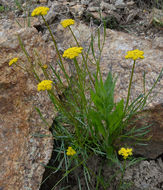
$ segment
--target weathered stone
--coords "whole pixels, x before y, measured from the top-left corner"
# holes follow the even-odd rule
[[[83,5],[81,5],[77,4],[79,5],[75,5],[71,7],[70,6],[70,11],[74,16],[75,17],[81,18],[83,15],[85,8],[84,9]]]
[[[162,27],[163,27],[163,11],[158,9],[154,8],[152,14],[151,12],[152,16],[152,21],[153,23]]]
[[[98,7],[88,7],[87,11],[93,12],[97,12],[101,9]]]
[[[126,5],[123,0],[116,0],[115,5],[116,8],[124,8]]]
[[[139,10],[135,9],[133,9],[129,11],[129,14],[126,19],[125,23],[128,23],[132,21],[132,19],[133,21],[135,17],[139,15]]]
[[[48,0],[38,0],[41,2],[39,3],[44,3],[44,4],[48,2]]]
[[[89,4],[91,0],[81,0],[81,4],[86,5],[88,5]]]
[[[19,64],[23,67],[31,68],[28,61],[20,47],[17,36],[19,34],[32,61],[34,64],[34,54],[33,50],[35,49],[39,52],[42,62],[48,64],[54,59],[55,53],[51,48],[47,46],[35,28],[21,28],[10,21],[6,21],[6,27],[1,19],[0,28],[1,33],[0,38],[0,132],[1,136],[0,141],[0,188],[4,190],[38,190],[42,179],[42,175],[44,171],[44,167],[48,162],[51,155],[53,142],[51,134],[48,127],[43,122],[38,114],[33,107],[38,107],[46,118],[49,125],[51,125],[53,116],[53,108],[46,92],[37,93],[37,81],[30,75],[15,65],[8,67],[8,61],[14,57],[19,57],[18,65]],[[43,79],[41,72],[41,70],[37,70],[39,77]]]
[[[142,126],[150,126],[151,124],[150,131],[147,136],[152,138],[148,141],[144,143],[148,143],[147,144],[143,149],[141,146],[135,146],[135,152],[136,154],[145,156],[147,158],[155,159],[163,153],[163,104],[161,104],[149,109],[144,111],[139,114],[138,117],[139,119],[136,124],[137,127]]]
[[[132,166],[126,170],[124,177],[124,180],[131,181],[134,183],[129,189],[130,190],[159,190],[163,188],[163,170],[162,165],[163,167],[163,161],[162,163],[161,159],[156,162],[154,160],[148,161],[142,161],[134,166]]]
[[[154,41],[153,42],[153,46],[156,48],[154,49],[158,49],[163,50],[163,37],[156,37]]]
[[[116,10],[115,6],[112,4],[106,3],[102,1],[100,5],[102,11],[103,10],[107,10],[105,11],[112,10]]]
[[[137,60],[136,63],[132,86],[131,91],[131,100],[133,100],[139,96],[143,91],[143,72],[146,72],[146,93],[150,90],[160,72],[163,67],[163,56],[162,49],[157,47],[153,46],[154,41],[150,40],[141,39],[137,37],[128,34],[107,29],[106,32],[106,41],[104,47],[100,65],[102,74],[105,79],[110,70],[115,74],[113,75],[118,76],[115,92],[115,101],[118,101],[122,98],[126,99],[129,81],[130,76],[133,62],[132,60],[125,60],[125,56],[127,51],[135,49],[139,49],[144,51],[145,58],[142,60]],[[141,147],[141,151],[143,149],[144,156],[151,158],[155,158],[161,154],[163,149],[163,140],[162,135],[163,127],[161,122],[163,122],[162,117],[163,110],[161,108],[157,113],[153,111],[149,111],[152,117],[154,113],[154,120],[150,120],[148,124],[150,124],[150,122],[154,123],[151,128],[151,132],[150,135],[154,135],[151,140],[149,146],[145,146]],[[84,24],[78,24],[71,27],[80,43],[87,50],[90,41],[91,31],[89,27]],[[155,109],[155,105],[162,105],[163,101],[163,80],[162,78],[154,89],[147,103],[146,109]],[[68,30],[62,29],[59,25],[58,30],[58,35],[63,42],[63,47],[68,48],[71,43],[71,46],[76,45],[74,40],[72,39],[71,34]],[[98,53],[97,36],[95,39],[94,48],[97,55]],[[90,63],[90,69],[95,72],[94,66]],[[161,116],[157,118],[156,115],[160,115]],[[153,95],[155,97],[151,99]]]
[[[132,7],[135,3],[135,2],[131,0],[132,1],[130,1],[126,3],[127,7]]]
[[[55,10],[57,9],[55,8],[59,6],[59,4],[57,2],[55,4],[54,2],[50,8],[50,10],[49,10],[47,15],[45,16],[46,22],[47,20],[48,24],[52,24],[53,23],[55,19],[57,14]]]

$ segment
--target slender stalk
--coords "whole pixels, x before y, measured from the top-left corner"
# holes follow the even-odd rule
[[[130,95],[132,82],[134,71],[136,61],[134,59],[134,61],[133,65],[130,79],[129,84],[128,91],[127,100],[124,112],[125,113],[128,106],[129,102]]]
[[[44,74],[45,77],[47,77],[45,78],[49,80],[49,78],[50,80],[49,75],[51,76],[49,72],[48,74],[46,71],[46,69],[44,69],[40,58],[38,54],[37,50],[34,49],[34,51],[36,55],[38,58],[38,62],[37,62],[40,67],[42,70]]]
[[[125,158],[124,162],[121,176],[119,185],[118,186],[118,190],[122,189],[121,188],[121,187],[123,180],[124,175],[126,167],[126,160]]]
[[[34,69],[34,67],[31,59],[28,53],[25,48],[23,43],[19,35],[18,36],[19,43],[24,53],[27,58],[29,63],[30,63],[31,68],[31,72],[32,71],[39,82],[41,81],[39,77]]]
[[[69,85],[70,85],[69,77],[66,72],[64,67],[62,59],[57,46],[56,40],[55,40],[51,30],[48,24],[43,15],[41,15],[43,20],[44,20],[45,23],[49,31],[51,36],[54,43],[55,48],[57,52],[60,62],[59,66],[61,63],[61,66],[60,66],[64,74]]]
[[[94,82],[90,72],[88,68],[87,61],[86,61],[83,53],[81,54],[82,56],[82,58],[86,69],[88,73],[90,79],[94,86]],[[80,45],[77,39],[72,30],[70,26],[67,27],[70,29],[70,30],[76,42],[78,47],[80,47]]]
[[[32,64],[30,57],[24,46],[24,45],[19,35],[18,36],[19,43],[21,47],[27,58],[30,63]]]

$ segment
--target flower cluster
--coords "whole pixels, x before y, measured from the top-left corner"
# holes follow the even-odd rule
[[[72,156],[76,154],[76,152],[73,148],[69,146],[67,150],[67,153],[65,153],[69,156]]]
[[[136,50],[128,51],[126,56],[124,57],[127,59],[133,59],[134,61],[138,59],[138,58],[143,59],[144,59],[144,55],[143,57],[144,53],[144,52],[137,49]]]
[[[74,24],[76,22],[72,19],[68,19],[61,21],[61,25],[65,28],[69,26]]]
[[[34,16],[32,17],[42,15],[47,15],[47,13],[49,10],[49,8],[47,7],[38,7],[36,8],[35,8],[31,14],[31,16]]]
[[[64,51],[63,57],[67,58],[72,59],[76,57],[81,53],[82,53],[82,49],[84,48],[80,47],[71,47],[73,48],[68,48],[68,49]]]
[[[118,152],[118,154],[123,156],[124,159],[127,159],[129,155],[130,157],[132,154],[132,148],[121,148]]]
[[[42,68],[47,69],[48,67],[47,63],[46,65],[45,63],[42,67]]]
[[[52,81],[50,80],[44,80],[40,82],[37,86],[37,90],[39,91],[44,90],[42,91],[47,90],[51,90],[52,88]]]
[[[14,58],[11,60],[10,59],[9,66],[10,66],[18,61],[18,58],[16,57]]]

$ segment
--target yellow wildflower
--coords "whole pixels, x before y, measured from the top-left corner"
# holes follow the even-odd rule
[[[123,156],[124,159],[127,159],[129,155],[130,157],[132,154],[132,148],[121,148],[118,152],[118,154]]]
[[[37,90],[39,91],[44,90],[42,91],[47,90],[51,90],[52,88],[52,81],[50,80],[44,80],[40,82],[37,86]]]
[[[68,48],[68,49],[64,51],[63,57],[65,57],[71,59],[75,58],[76,57],[81,53],[82,53],[82,49],[84,48],[81,47],[71,47],[73,48]]]
[[[14,58],[11,60],[10,59],[9,66],[10,66],[18,61],[18,58],[16,57]]]
[[[126,56],[125,57],[126,59],[130,59],[137,60],[138,58],[143,59],[144,59],[144,55],[143,57],[144,53],[144,52],[137,49],[136,50],[128,51]]]
[[[47,69],[48,68],[47,64],[44,64],[42,67],[42,68]]]
[[[34,16],[32,17],[42,15],[47,15],[47,13],[49,10],[49,8],[47,7],[38,7],[36,8],[35,8],[31,14],[31,16]]]
[[[72,19],[68,19],[61,21],[61,25],[65,28],[69,26],[74,24],[76,22]]]
[[[73,148],[69,146],[67,150],[67,153],[65,153],[69,156],[72,156],[76,154],[76,152]]]

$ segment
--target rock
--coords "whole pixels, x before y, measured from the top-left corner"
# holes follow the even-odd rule
[[[155,37],[155,39],[153,41],[153,46],[158,49],[163,50],[163,37]]]
[[[81,0],[81,4],[84,5],[88,5],[89,4],[91,0]]]
[[[39,2],[44,4],[48,2],[48,0],[39,0]]]
[[[132,146],[134,150],[134,154],[136,155],[140,155],[146,158],[151,159],[155,159],[160,156],[163,152],[163,102],[162,104],[154,106],[155,107],[150,108],[139,113],[134,119],[136,119],[136,122],[134,126],[138,127],[137,128],[145,126],[150,126],[150,132],[144,137],[146,138],[150,137],[150,139],[146,141],[142,142],[147,145],[142,146],[134,145]],[[135,141],[131,140],[133,141],[129,141],[127,144],[133,143]]]
[[[139,10],[135,9],[132,9],[130,10],[125,22],[126,24],[132,21],[135,17],[139,15]]]
[[[100,5],[102,11],[103,10],[107,11],[110,10],[116,10],[115,6],[113,4],[105,3],[103,0]]]
[[[161,160],[158,161],[161,163],[161,166],[160,166],[158,162],[156,162],[153,160],[149,161],[142,161],[133,166],[129,167],[125,173],[124,178],[124,180],[131,181],[133,182],[134,186],[132,184],[132,187],[128,189],[131,190],[159,190],[163,188],[163,170],[161,167],[162,165],[163,167],[163,164]]]
[[[116,0],[115,5],[116,8],[120,8],[121,9],[125,7],[126,5],[123,0]]]
[[[98,7],[89,7],[88,6],[87,11],[93,12],[97,12],[101,9]]]
[[[158,9],[154,8],[152,14],[152,22],[157,25],[163,27],[163,11]]]
[[[84,5],[80,5],[79,4],[75,5],[71,7],[70,8],[70,12],[74,15],[75,19],[77,17],[81,18],[83,16],[85,9],[83,6]]]
[[[118,101],[122,98],[126,98],[130,75],[132,67],[133,61],[131,60],[125,60],[125,56],[127,51],[135,49],[139,49],[144,51],[145,59],[136,61],[135,73],[133,78],[133,82],[131,90],[131,99],[133,100],[140,95],[143,91],[143,72],[146,72],[146,91],[148,92],[152,86],[158,75],[163,67],[162,49],[153,47],[153,41],[138,37],[134,36],[128,34],[107,29],[105,34],[107,34],[102,56],[101,61],[101,69],[104,79],[110,70],[114,73],[115,76],[118,76],[115,92],[115,100]],[[155,158],[162,154],[163,146],[163,140],[162,135],[163,127],[161,123],[163,123],[162,116],[163,112],[161,108],[159,112],[152,111],[149,113],[154,114],[152,123],[154,123],[151,128],[151,133],[153,136],[148,147],[146,146],[140,147],[142,152],[144,153],[143,155],[149,158]],[[77,38],[80,42],[81,46],[87,49],[90,41],[91,29],[86,25],[81,23],[77,23],[76,25],[71,27],[75,34]],[[154,89],[147,103],[146,110],[155,109],[156,104],[162,106],[163,100],[163,80],[162,78]],[[71,45],[76,45],[74,40],[72,38],[71,33],[67,30],[66,31],[59,26],[58,29],[58,36],[62,42],[62,47],[67,48]],[[97,46],[97,37],[95,37],[94,47],[97,55],[98,53]],[[96,69],[90,63],[90,68],[93,73]],[[155,122],[156,116],[160,112],[160,117],[157,118],[158,121]],[[154,99],[151,97],[154,96]],[[158,135],[161,134],[162,136]]]
[[[133,1],[128,1],[130,2],[126,2],[127,7],[131,7],[136,3]]]
[[[21,28],[15,23],[9,20],[7,22],[9,26],[4,27],[4,21],[0,20],[0,29],[1,33],[0,38],[0,136],[1,134],[0,143],[0,184],[0,188],[4,190],[38,190],[42,179],[42,175],[44,171],[44,167],[48,162],[51,156],[53,145],[52,135],[49,131],[48,126],[47,127],[33,107],[38,107],[46,118],[50,126],[54,115],[53,106],[48,98],[46,92],[37,92],[37,86],[38,82],[31,76],[15,65],[8,67],[8,61],[14,57],[19,57],[19,64],[22,66],[28,66],[29,64],[20,47],[17,36],[19,34],[32,61],[34,61],[34,56],[33,51],[35,47],[40,54],[42,62],[48,64],[54,59],[55,53],[51,48],[47,46],[35,28]],[[37,70],[41,79],[42,77],[41,70]]]
[[[46,14],[45,18],[48,23],[48,24],[52,24],[53,23],[55,19],[57,14],[55,10],[57,9],[55,8],[59,6],[59,4],[57,2],[55,4],[54,2],[50,8],[50,11],[49,9],[47,16]],[[43,21],[42,23],[44,23]]]

